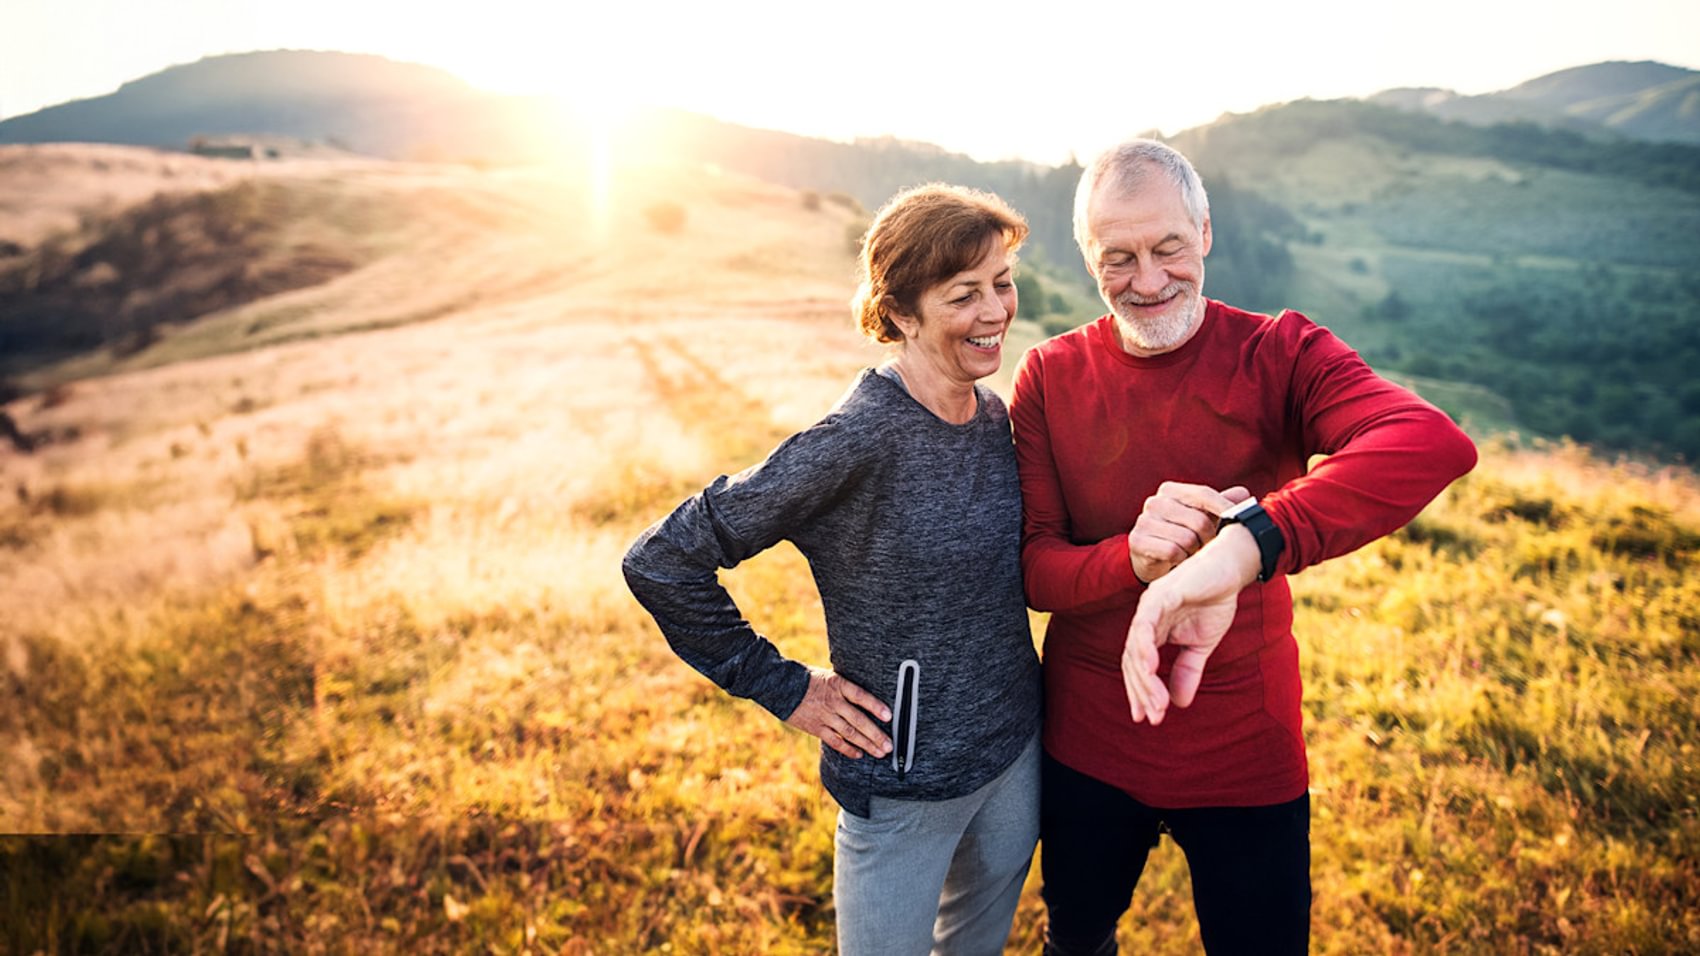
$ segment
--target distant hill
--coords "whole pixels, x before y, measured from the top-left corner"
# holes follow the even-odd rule
[[[589,134],[558,101],[484,93],[437,69],[366,55],[302,51],[274,51],[212,57],[128,83],[111,95],[68,103],[0,123],[0,143],[97,142],[184,149],[195,136],[283,135],[385,158],[509,163],[585,156]],[[847,194],[871,211],[902,188],[932,181],[954,182],[995,191],[1027,216],[1033,232],[1024,254],[1030,274],[1043,270],[1062,303],[1043,295],[1028,306],[1060,304],[1076,320],[1093,311],[1094,295],[1074,247],[1070,217],[1078,166],[1049,167],[1025,162],[982,163],[932,145],[888,138],[842,143],[741,126],[673,110],[655,110],[634,119],[622,135],[627,149],[642,155],[707,163],[796,188]],[[1218,257],[1225,260],[1257,241],[1235,242],[1232,225]],[[1225,192],[1218,202],[1233,203]]]
[[[859,214],[837,202],[807,201],[795,190],[703,167],[618,169],[609,194],[571,166],[541,164],[493,171],[459,164],[402,164],[370,159],[236,164],[131,147],[59,143],[52,146],[0,146],[0,210],[30,205],[29,195],[5,188],[21,168],[27,185],[49,179],[64,191],[42,201],[57,213],[74,190],[96,200],[73,215],[74,224],[0,253],[0,403],[74,380],[471,314],[548,326],[579,319],[617,327],[639,309],[675,318],[686,308],[714,314],[713,302],[790,302],[788,316],[831,323],[833,341],[858,341],[848,318],[854,259],[843,236]],[[663,261],[691,276],[688,282],[657,281],[656,264]]]
[[[1631,138],[1661,115],[1693,118],[1680,94],[1700,73],[1659,64],[1607,63],[1555,73],[1488,97],[1460,97],[1438,88],[1389,91],[1371,101],[1294,102],[1223,120],[1173,137],[1204,172],[1211,196],[1215,242],[1209,264],[1209,294],[1256,309],[1299,307],[1339,330],[1379,368],[1399,374],[1478,427],[1570,436],[1604,446],[1700,459],[1700,392],[1691,371],[1700,365],[1700,276],[1700,146]],[[212,58],[129,83],[115,93],[0,122],[0,143],[60,139],[181,147],[193,136],[281,135],[388,158],[513,163],[586,156],[590,131],[567,122],[558,102],[483,93],[438,70],[368,56],[283,51]],[[1099,307],[1073,244],[1069,213],[1079,166],[978,162],[931,145],[887,139],[842,143],[743,127],[672,110],[636,117],[621,134],[620,155],[683,164],[706,164],[814,193],[813,202],[861,209],[845,230],[852,240],[872,210],[898,189],[935,179],[994,190],[1027,216],[1034,232],[1024,255],[1023,313],[1053,331],[1096,314]],[[69,269],[51,302],[80,301],[81,272]],[[39,329],[53,327],[39,284],[29,290]]]
[[[872,211],[900,189],[932,181],[952,182],[997,192],[1026,216],[1033,231],[1027,252],[1065,269],[1083,287],[1086,277],[1077,269],[1070,218],[1072,193],[1079,174],[1079,166],[1050,167],[1021,161],[983,162],[930,145],[886,137],[841,143],[770,130],[753,129],[690,113],[663,109],[642,117],[628,133],[639,149],[654,155],[691,158],[795,188],[846,193]]]
[[[1522,124],[1477,127],[1358,101],[1288,103],[1185,132],[1174,140],[1198,165],[1211,189],[1225,180],[1296,217],[1303,238],[1282,241],[1292,261],[1277,298],[1249,303],[1264,309],[1293,304],[1339,331],[1378,367],[1426,381],[1450,381],[1477,390],[1450,406],[1490,412],[1497,397],[1515,426],[1540,434],[1570,436],[1609,448],[1650,450],[1700,460],[1700,306],[1700,146],[1632,141],[1597,142],[1572,132]]]
[[[502,96],[479,91],[443,70],[369,55],[311,51],[270,51],[211,57],[126,83],[112,94],[63,104],[0,122],[0,143],[95,142],[183,149],[194,137],[251,134],[282,135],[310,142],[328,142],[356,152],[391,159],[538,156],[549,144],[539,141],[535,119],[554,107],[533,97]]]
[[[1661,142],[1700,143],[1700,72],[1650,61],[1629,62],[1613,61],[1566,69],[1494,93],[1466,96],[1438,88],[1404,88],[1385,91],[1369,98],[1371,102],[1478,125],[1526,122],[1598,136],[1616,135]]]

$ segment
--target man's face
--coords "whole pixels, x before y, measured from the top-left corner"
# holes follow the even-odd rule
[[[1116,318],[1123,348],[1134,355],[1154,355],[1174,350],[1190,339],[1200,325],[1204,310],[1202,291],[1205,258],[1212,242],[1208,215],[1200,227],[1194,225],[1177,188],[1164,174],[1152,169],[1132,191],[1110,182],[1095,191],[1087,211],[1087,266],[1097,280],[1100,294]]]

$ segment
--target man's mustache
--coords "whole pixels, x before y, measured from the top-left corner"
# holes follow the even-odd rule
[[[1160,303],[1180,294],[1191,287],[1191,283],[1183,281],[1175,281],[1156,294],[1149,296],[1143,296],[1132,292],[1124,293],[1120,298],[1123,303],[1135,305],[1152,305]]]

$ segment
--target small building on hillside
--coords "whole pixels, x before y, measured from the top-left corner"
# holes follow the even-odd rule
[[[214,158],[259,161],[312,158],[317,159],[347,158],[355,155],[348,147],[332,136],[322,140],[308,140],[288,136],[268,134],[205,134],[192,137],[188,143],[188,151],[192,154]]]
[[[195,136],[188,144],[190,152],[196,155],[214,158],[249,160],[278,159],[283,153],[277,146],[264,143],[255,137],[219,136]]]

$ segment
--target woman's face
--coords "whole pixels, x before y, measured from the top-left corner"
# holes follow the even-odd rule
[[[905,350],[953,382],[970,384],[999,370],[1005,336],[1017,309],[1017,297],[1009,254],[1001,241],[993,239],[978,263],[921,293],[916,317],[893,311],[892,319],[905,334]]]

